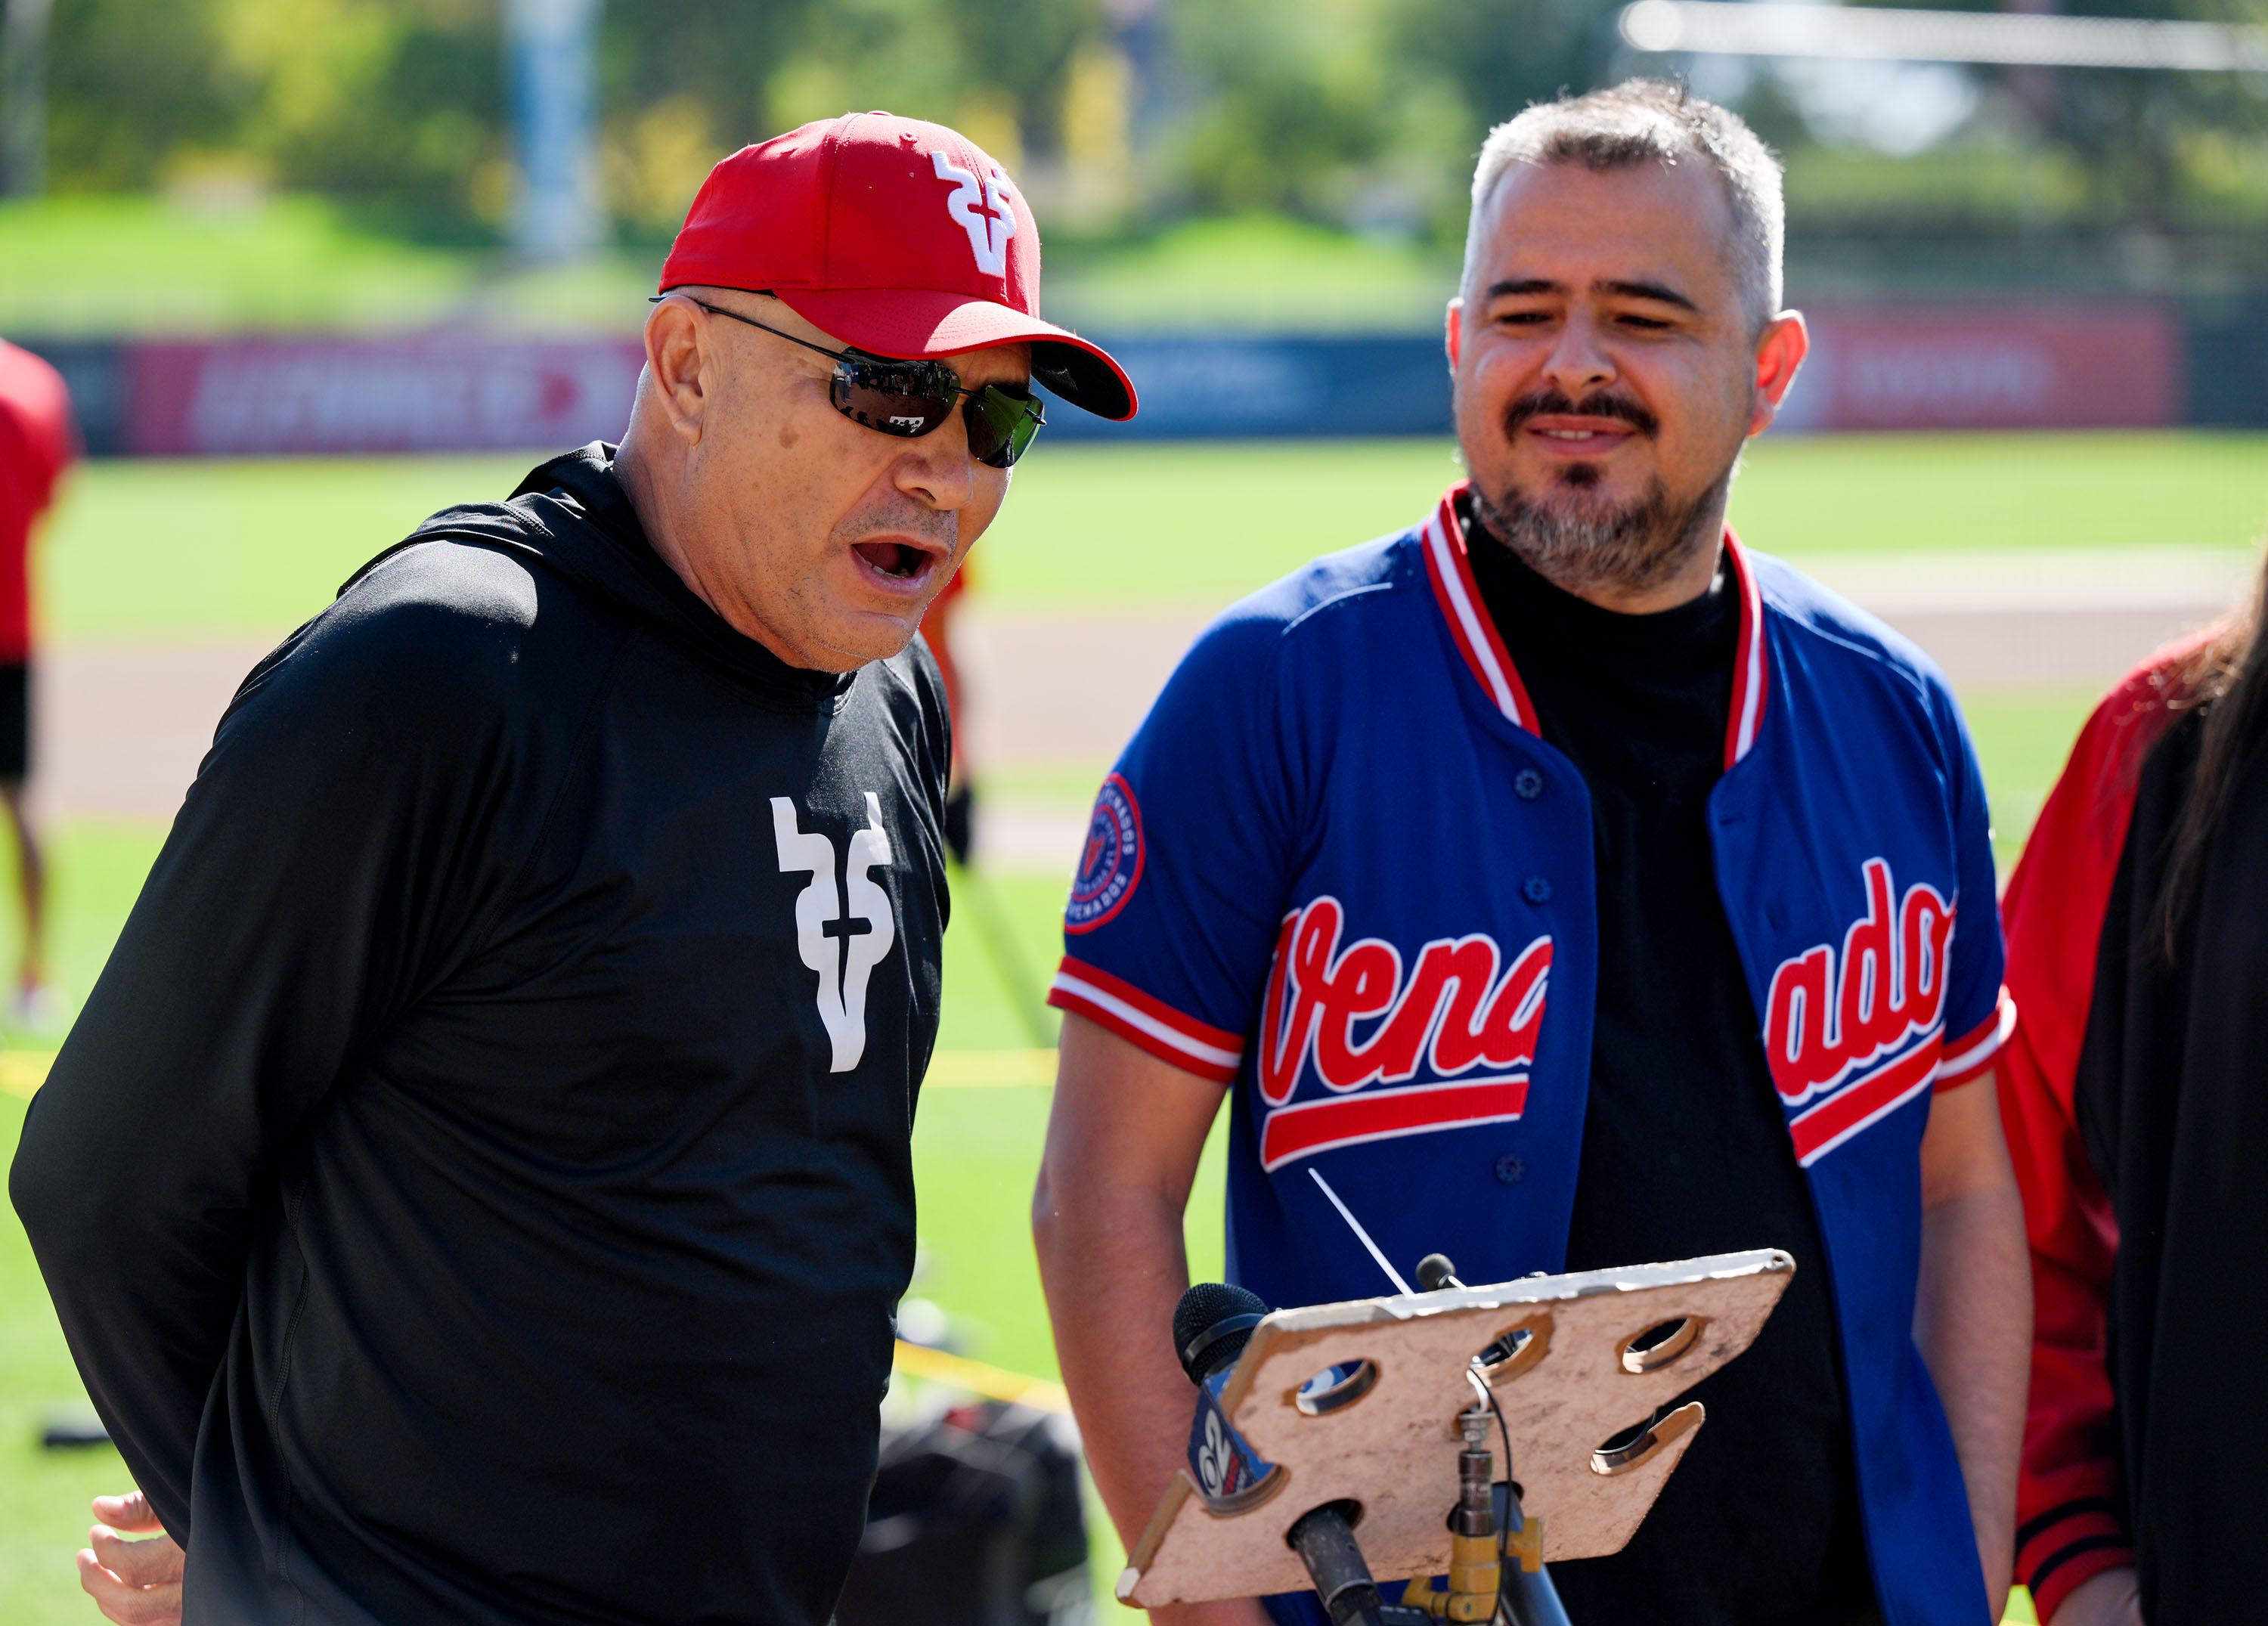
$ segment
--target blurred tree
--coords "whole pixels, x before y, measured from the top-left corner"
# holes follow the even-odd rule
[[[45,193],[47,183],[47,35],[52,0],[6,0],[0,7],[0,195],[36,196]]]
[[[262,160],[280,184],[344,196],[402,225],[427,231],[461,229],[496,208],[478,187],[482,165],[500,160],[504,144],[497,16],[493,0],[217,0],[216,16],[225,73],[248,89],[235,132],[241,149]]]
[[[1608,81],[1622,49],[1614,25],[1624,0],[1398,0],[1393,14],[1392,48],[1396,54],[1432,67],[1459,88],[1480,131],[1511,117],[1533,102],[1550,100],[1564,92],[1581,92]]]
[[[1211,0],[1181,0],[1172,12],[1172,38],[1193,105],[1180,137],[1189,201],[1201,210],[1248,211],[1284,210],[1315,217],[1333,217],[1352,173],[1381,156],[1386,147],[1395,76],[1378,5],[1361,0],[1249,0],[1226,6]]]
[[[2249,212],[2257,220],[2263,175],[2242,173],[2261,159],[2263,136],[2268,136],[2268,83],[2257,75],[2059,70],[2053,76],[2051,97],[2032,111],[2041,134],[2072,151],[2089,175],[2095,218],[2160,231],[2222,214],[2233,194],[2256,199]],[[2137,16],[2259,25],[2264,13],[2259,4],[2208,0],[2078,0],[2055,8],[2085,15]]]
[[[216,18],[223,0],[63,0],[52,10],[48,48],[48,182],[55,191],[132,190],[154,185],[167,159],[183,144],[224,145],[232,140],[247,87],[228,70]]]
[[[1011,164],[1016,159],[1014,123],[988,78],[970,67],[953,15],[939,0],[831,0],[806,10],[785,57],[766,75],[763,135],[847,111],[886,108],[903,115],[961,123],[970,135]]]
[[[620,226],[633,238],[650,241],[674,233],[707,170],[725,153],[776,132],[768,85],[801,33],[811,0],[610,0],[606,8],[600,70],[608,202]]]
[[[1634,57],[1617,43],[1612,0],[608,0],[601,65],[606,199],[619,228],[642,243],[670,235],[708,167],[725,152],[812,118],[877,106],[956,124],[1016,170],[1049,219],[1102,234],[1196,214],[1278,212],[1383,236],[1457,237],[1470,157],[1486,129],[1528,104],[1629,71],[1694,69],[1735,99],[1790,159],[1794,233],[1878,240],[1882,260],[1933,256],[1951,239],[2021,241],[2041,231],[2088,234],[2133,254],[2132,283],[2203,263],[2148,243],[2212,231],[2231,244],[2268,217],[2268,77],[2165,73],[1973,71],[1975,114],[1914,157],[1888,157],[1863,128],[1822,104],[1823,77],[1772,66]],[[49,178],[54,191],[282,186],[325,193],[423,235],[487,236],[502,222],[512,188],[497,0],[54,0],[48,55]],[[1962,8],[2058,6],[2087,12],[2268,22],[2268,0],[1930,0]],[[2268,279],[2268,246],[2237,254]]]
[[[1180,138],[1181,202],[1202,211],[1277,210],[1394,238],[1443,232],[1463,214],[1456,202],[1478,133],[1472,97],[1432,55],[1411,49],[1403,0],[1255,0],[1228,7],[1202,0],[1178,0],[1173,13],[1173,44],[1190,101]]]
[[[954,124],[1012,168],[1056,164],[1065,150],[1065,105],[1080,77],[1071,70],[1102,29],[1099,0],[615,0],[608,6],[604,74],[610,201],[632,232],[650,238],[674,231],[706,169],[727,151],[813,119],[874,107]]]
[[[1081,44],[1066,67],[1061,97],[1061,184],[1049,202],[1049,218],[1077,232],[1123,225],[1136,200],[1136,127],[1141,87],[1135,63],[1120,40],[1096,37]]]
[[[1045,161],[1058,158],[1064,151],[1064,104],[1072,57],[1101,31],[1101,8],[1096,0],[944,0],[960,45],[960,61],[975,78],[995,88],[1013,109],[1020,143],[1026,154]]]

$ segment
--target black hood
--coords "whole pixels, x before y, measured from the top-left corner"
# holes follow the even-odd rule
[[[691,591],[649,543],[633,505],[613,467],[616,446],[596,441],[535,467],[503,503],[470,504],[444,510],[430,518],[408,537],[364,565],[341,589],[342,592],[394,553],[422,542],[447,539],[476,542],[535,558],[601,600],[610,600],[775,703],[832,711],[858,676],[794,667],[733,628]]]

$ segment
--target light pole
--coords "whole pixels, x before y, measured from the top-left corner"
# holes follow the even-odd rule
[[[597,35],[602,0],[509,0],[505,8],[507,70],[518,138],[519,186],[512,217],[513,245],[528,260],[557,261],[577,259],[599,246],[605,224],[599,199],[594,120]]]
[[[0,74],[4,74],[4,125],[0,127],[0,192],[14,197],[43,195],[47,183],[46,44],[52,0],[6,0],[4,25],[0,25]]]

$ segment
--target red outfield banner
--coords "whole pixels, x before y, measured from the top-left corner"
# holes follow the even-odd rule
[[[394,337],[271,336],[121,344],[108,356],[99,391],[81,378],[89,408],[99,408],[102,449],[141,455],[237,455],[482,450],[555,450],[622,433],[643,354],[636,338],[497,336],[446,331]],[[1996,305],[1810,305],[1815,347],[1779,423],[1791,430],[2104,428],[2176,424],[2187,416],[2187,326],[2175,307],[2132,300]],[[1064,411],[1050,436],[1189,436],[1446,432],[1451,425],[1437,335],[1375,336],[1357,340],[1215,336],[1123,342],[1130,365],[1189,384],[1178,406],[1174,389],[1153,390],[1142,418],[1128,429]],[[1227,374],[1264,355],[1270,365],[1233,389]],[[1366,381],[1344,401],[1324,386],[1335,379]]]
[[[1806,311],[1814,344],[1779,423],[1793,430],[2153,427],[2182,422],[2185,406],[2185,328],[2177,311],[2144,303],[2035,303],[2018,305],[1813,307]]]
[[[180,456],[564,448],[596,438],[620,439],[644,357],[638,340],[607,338],[503,338],[432,333],[397,339],[254,338],[132,345],[128,353],[124,449],[129,454]]]

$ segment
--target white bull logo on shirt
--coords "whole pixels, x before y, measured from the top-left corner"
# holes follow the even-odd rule
[[[817,1010],[831,1043],[831,1072],[846,1072],[858,1065],[866,1041],[865,998],[871,971],[887,956],[895,941],[895,925],[889,894],[869,877],[871,869],[893,863],[892,847],[883,825],[878,795],[865,792],[868,825],[850,835],[843,889],[850,909],[845,912],[836,889],[835,845],[825,834],[801,832],[794,803],[786,797],[770,798],[780,872],[806,872],[813,877],[796,899],[794,913],[800,957],[818,975]]]

